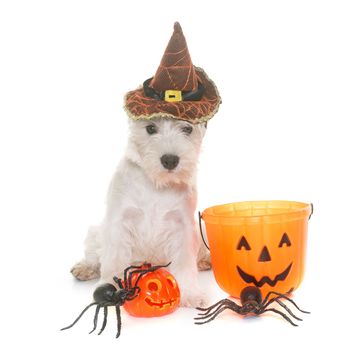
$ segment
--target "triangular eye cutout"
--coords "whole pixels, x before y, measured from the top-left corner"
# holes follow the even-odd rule
[[[251,249],[245,237],[243,236],[242,236],[238,244],[236,249],[241,251],[242,247],[246,249],[244,250],[251,250]]]
[[[285,243],[288,247],[291,246],[291,243],[287,234],[285,232],[282,237],[278,247],[282,247]]]

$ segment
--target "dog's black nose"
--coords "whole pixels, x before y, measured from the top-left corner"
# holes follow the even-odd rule
[[[175,169],[179,162],[179,157],[175,155],[169,154],[164,154],[160,159],[162,164],[166,169],[170,170]]]

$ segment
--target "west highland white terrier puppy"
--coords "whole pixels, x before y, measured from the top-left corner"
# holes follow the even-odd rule
[[[200,269],[210,268],[209,254],[201,244],[194,215],[197,201],[196,176],[198,159],[207,121],[218,111],[221,99],[215,85],[202,69],[193,65],[180,24],[175,22],[174,30],[155,75],[145,81],[141,87],[126,94],[124,108],[130,118],[130,133],[126,152],[115,173],[109,189],[106,214],[101,224],[90,229],[85,242],[85,258],[72,268],[71,272],[77,279],[86,280],[100,277],[101,282],[113,283],[113,276],[122,276],[123,270],[129,266],[146,262],[155,265],[171,263],[168,268],[178,281],[181,293],[181,305],[194,307],[203,306],[205,298],[198,285],[198,273],[197,262]]]
[[[197,198],[196,181],[197,166],[202,140],[206,130],[205,123],[191,124],[185,121],[162,117],[149,120],[130,120],[130,134],[126,152],[114,175],[108,191],[106,213],[102,224],[90,228],[85,243],[85,258],[74,266],[71,271],[78,280],[87,280],[100,277],[102,282],[113,283],[113,275],[121,276],[124,269],[130,265],[146,262],[157,265],[171,263],[168,268],[178,281],[181,293],[181,306],[199,307],[204,305],[205,297],[198,285],[198,273],[197,262],[200,269],[210,268],[209,256],[204,247],[200,250],[200,241],[195,218],[195,214]]]

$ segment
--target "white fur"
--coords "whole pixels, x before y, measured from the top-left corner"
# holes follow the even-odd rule
[[[90,279],[100,276],[103,282],[111,282],[114,275],[122,276],[123,269],[132,264],[146,262],[153,264],[164,264],[172,262],[168,268],[178,281],[180,287],[182,306],[201,306],[204,302],[204,296],[199,289],[197,279],[197,260],[199,241],[194,216],[196,205],[196,168],[202,139],[205,133],[204,124],[192,125],[183,121],[161,118],[148,121],[143,120],[135,121],[130,120],[130,134],[127,150],[114,175],[108,193],[106,215],[101,225],[90,229],[86,241],[85,259],[73,267],[72,272],[78,279]],[[165,154],[173,154],[181,157],[176,169],[170,171],[164,168],[159,159]],[[158,132],[149,136],[145,127],[154,123]],[[194,128],[191,134],[186,134],[182,128],[190,125]]]

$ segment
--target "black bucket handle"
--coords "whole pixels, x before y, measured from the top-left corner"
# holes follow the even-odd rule
[[[202,222],[201,224],[202,218],[201,213],[202,212],[198,211],[199,223],[200,232],[202,240],[207,249],[210,251],[210,249],[204,238],[204,235],[202,229]]]
[[[314,207],[313,203],[310,203],[311,209],[311,211],[308,219],[309,221],[314,212]]]

